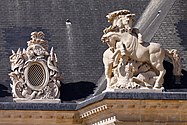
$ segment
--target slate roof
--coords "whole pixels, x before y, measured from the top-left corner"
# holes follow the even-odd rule
[[[26,41],[30,40],[30,33],[33,31],[43,31],[46,35],[45,39],[49,41],[49,46],[54,48],[54,50],[57,54],[59,62],[59,68],[63,75],[64,79],[62,82],[61,93],[61,97],[62,101],[70,101],[83,99],[93,93],[93,90],[96,89],[95,93],[99,94],[104,86],[104,80],[102,76],[104,69],[102,61],[102,55],[107,47],[106,45],[101,43],[100,38],[102,34],[102,30],[109,25],[105,16],[110,12],[121,9],[127,9],[136,14],[137,24],[134,26],[138,27],[143,34],[146,41],[151,41],[153,42],[158,41],[166,48],[175,48],[179,49],[184,60],[183,62],[184,72],[185,73],[187,64],[186,60],[187,52],[187,43],[185,43],[187,36],[186,32],[187,28],[187,20],[186,13],[187,9],[185,0],[124,0],[106,0],[91,0],[87,1],[83,0],[26,0],[19,0],[15,1],[9,0],[1,0],[0,3],[0,75],[0,101],[3,102],[12,101],[11,90],[9,86],[10,80],[7,74],[10,72],[9,56],[11,55],[11,50],[16,50],[19,48],[26,48]],[[155,19],[160,9],[163,9],[159,15],[159,18]],[[71,24],[67,26],[66,21],[68,18]],[[184,83],[176,86],[185,88]],[[98,83],[100,87],[95,88]]]

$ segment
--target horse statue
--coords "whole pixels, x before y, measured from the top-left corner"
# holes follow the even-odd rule
[[[138,40],[135,34],[126,32],[122,33],[118,32],[110,32],[108,33],[103,35],[102,39],[105,41],[110,42],[114,45],[118,44],[117,43],[117,42],[121,42],[123,45],[125,51],[125,55],[130,58],[140,62],[145,62],[151,65],[152,68],[157,70],[159,72],[159,76],[158,79],[157,79],[154,87],[156,88],[160,88],[162,86],[164,78],[163,80],[163,78],[166,72],[166,71],[163,66],[163,62],[165,57],[167,56],[171,58],[173,58],[172,59],[174,66],[174,71],[178,71],[177,72],[173,72],[174,75],[181,75],[180,73],[180,69],[175,69],[181,67],[176,67],[176,65],[180,65],[180,60],[177,59],[172,56],[177,54],[177,51],[175,51],[176,54],[169,53],[169,51],[168,50],[164,50],[159,43],[149,43],[148,47],[143,45],[139,43],[138,44]]]
[[[133,32],[132,23],[133,20],[128,11],[124,11],[129,13],[126,13],[122,16],[124,20],[120,22],[122,23],[125,22],[125,27],[117,27],[117,25],[112,22],[112,26],[109,27],[104,30],[104,34],[101,39],[103,42],[108,44],[109,48],[104,52],[103,56],[103,60],[105,67],[105,73],[107,80],[107,85],[110,86],[111,82],[112,73],[115,66],[115,65],[119,65],[119,60],[121,59],[125,59],[123,56],[135,61],[148,64],[157,74],[158,76],[156,80],[153,88],[160,88],[163,86],[164,78],[166,71],[163,66],[163,62],[165,58],[166,57],[167,57],[171,58],[173,65],[173,74],[179,76],[181,75],[181,71],[180,58],[178,51],[174,49],[171,50],[163,49],[159,43],[148,43],[140,41],[138,37],[139,36],[137,32]],[[115,12],[112,13],[116,16],[115,17],[124,13],[119,13],[119,11]],[[117,22],[119,21],[115,21],[115,23]],[[127,58],[126,61],[128,61]]]

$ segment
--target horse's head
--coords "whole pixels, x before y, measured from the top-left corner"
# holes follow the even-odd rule
[[[101,40],[103,43],[107,43],[109,47],[111,47],[115,48],[116,46],[116,42],[119,42],[121,38],[121,35],[119,33],[115,32],[109,32],[105,34],[101,37]]]

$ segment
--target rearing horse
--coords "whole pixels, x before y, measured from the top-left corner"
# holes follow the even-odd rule
[[[166,72],[166,71],[163,66],[163,62],[165,57],[167,56],[171,58],[174,66],[174,70],[173,71],[174,75],[181,75],[181,70],[179,66],[180,60],[176,59],[170,51],[163,49],[159,43],[149,43],[149,45],[147,46],[141,45],[143,44],[138,43],[137,35],[135,33],[123,32],[107,32],[109,33],[105,33],[102,37],[102,40],[105,42],[109,42],[113,44],[113,45],[117,45],[117,42],[121,42],[124,48],[125,52],[125,56],[126,56],[137,61],[144,62],[148,63],[152,68],[157,70],[159,72],[158,77],[155,83],[154,88],[161,88],[164,81],[164,76]],[[118,48],[116,47],[115,47],[116,49]],[[175,55],[176,57],[176,54]],[[179,69],[176,69],[177,68]],[[176,72],[177,71],[179,72]]]

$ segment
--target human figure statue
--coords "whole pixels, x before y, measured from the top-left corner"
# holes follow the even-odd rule
[[[138,29],[132,28],[132,22],[133,24],[135,14],[131,14],[129,10],[120,10],[107,14],[108,21],[113,24],[104,30],[104,34],[101,39],[103,42],[107,44],[109,48],[105,51],[103,55],[103,59],[105,70],[105,74],[107,81],[107,89],[125,88],[126,89],[142,88],[161,89],[163,88],[164,76],[166,72],[163,66],[163,60],[167,55],[172,60],[174,67],[173,74],[179,76],[181,75],[181,71],[180,56],[177,50],[173,49],[171,50],[167,50],[163,49],[159,43],[146,43],[148,46],[144,46],[143,42],[142,37]]]
[[[106,17],[108,18],[108,22],[112,23],[112,25],[107,28],[105,28],[103,32],[106,33],[113,31],[118,32],[125,32],[134,33],[136,34],[138,39],[138,43],[143,43],[143,41],[141,33],[140,34],[139,29],[135,28],[132,28],[133,22],[134,22],[134,18],[135,14],[131,14],[129,10],[118,10],[120,11],[115,11],[111,13],[109,13]]]

